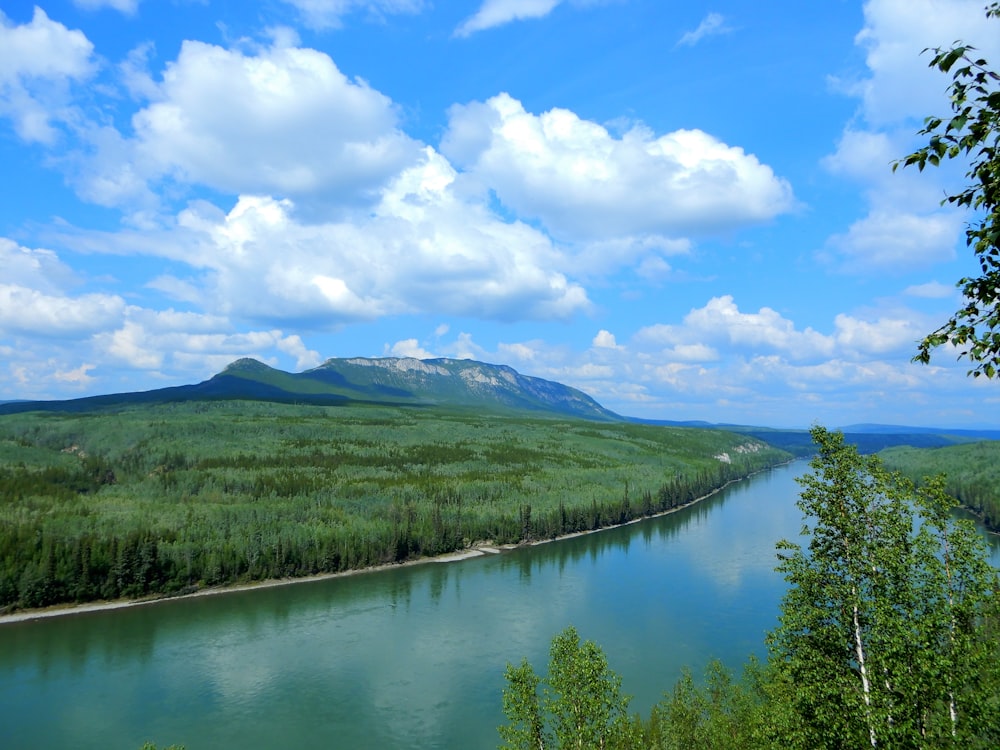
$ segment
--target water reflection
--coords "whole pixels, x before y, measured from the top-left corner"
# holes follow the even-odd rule
[[[685,663],[696,670],[715,655],[738,667],[750,652],[761,650],[764,632],[773,626],[784,583],[773,570],[776,539],[797,536],[801,522],[794,504],[800,465],[771,472],[690,509],[648,522],[460,562],[424,565],[295,585],[170,602],[125,610],[0,627],[0,720],[4,748],[139,748],[145,739],[197,748],[259,748],[320,746],[456,748],[496,746],[504,665],[526,657],[540,667],[546,663],[549,640],[569,623],[602,645],[634,700],[633,708],[644,713],[670,687]]]

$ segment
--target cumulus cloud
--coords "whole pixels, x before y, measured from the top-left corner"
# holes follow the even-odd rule
[[[600,329],[587,349],[577,351],[542,340],[498,344],[491,352],[464,333],[453,343],[440,342],[441,350],[452,356],[460,349],[467,356],[511,365],[525,372],[577,387],[618,413],[670,419],[696,419],[805,427],[815,420],[834,425],[865,420],[865,413],[899,414],[898,423],[907,423],[914,402],[934,404],[942,390],[956,394],[967,388],[961,368],[922,367],[907,362],[918,333],[917,314],[904,308],[855,311],[831,319],[828,333],[801,326],[770,308],[743,313],[731,297],[716,297],[676,321],[639,329],[624,346],[607,329]],[[788,400],[793,398],[797,407],[790,414]]]
[[[731,346],[744,351],[776,350],[796,360],[828,355],[833,351],[833,340],[810,328],[800,331],[795,328],[794,322],[785,318],[771,308],[764,307],[754,314],[741,312],[730,294],[710,299],[704,307],[691,310],[684,318],[682,325],[656,325],[643,328],[635,335],[638,341],[673,347],[683,346],[688,358],[697,353],[707,356],[714,356],[715,352],[707,347],[714,342]]]
[[[237,331],[226,316],[174,310],[153,311],[127,302],[118,295],[101,292],[79,294],[72,291],[83,282],[52,250],[25,248],[6,238],[0,238],[0,353],[6,360],[10,381],[0,385],[0,394],[10,397],[52,397],[52,389],[70,388],[75,393],[91,388],[106,392],[114,387],[108,378],[124,369],[142,370],[185,378],[212,374],[240,356],[256,356],[263,359],[279,354],[292,358],[301,370],[321,363],[320,354],[308,348],[299,335],[285,335],[279,330]]]
[[[86,294],[74,297],[46,294],[34,289],[12,284],[0,283],[0,332],[9,335],[24,335],[59,338],[84,336],[106,328],[119,320],[125,308],[125,302],[119,296],[103,294]]]
[[[97,367],[93,364],[85,363],[72,370],[64,370],[56,371],[53,375],[53,379],[59,382],[82,386],[88,385],[95,379],[87,373]]]
[[[535,362],[539,357],[539,350],[545,346],[542,342],[535,341],[531,342],[500,343],[498,346],[498,352],[506,361],[515,360],[522,363],[528,363]]]
[[[653,234],[621,236],[584,242],[574,243],[575,269],[578,274],[585,277],[605,277],[622,268],[632,269],[637,276],[656,281],[670,275],[671,265],[665,258],[689,254],[693,244],[689,238],[672,239]]]
[[[321,364],[322,359],[317,351],[309,349],[298,334],[294,334],[278,338],[275,342],[275,347],[279,350],[290,356],[294,357],[295,361],[296,369],[303,370],[315,367]]]
[[[143,370],[193,371],[208,375],[218,372],[235,359],[248,355],[265,361],[274,360],[270,353],[276,350],[294,356],[297,365],[303,369],[318,365],[322,360],[318,353],[307,349],[298,335],[286,335],[280,330],[233,331],[226,321],[213,316],[167,311],[157,311],[129,308],[127,319],[120,326],[94,335],[94,349],[106,362],[115,366]]]
[[[417,155],[417,146],[397,128],[397,116],[391,101],[362,81],[350,81],[326,54],[310,49],[276,45],[253,55],[200,42],[186,41],[177,59],[165,69],[155,100],[133,117],[136,157],[147,169],[183,182],[197,183],[230,193],[255,193],[294,196],[319,193],[336,194],[342,199],[358,193],[372,193]]]
[[[954,212],[920,215],[899,211],[876,210],[851,225],[846,234],[832,236],[827,243],[827,258],[833,261],[839,269],[849,273],[887,272],[901,274],[955,258],[955,245],[962,223],[962,217]]]
[[[922,119],[925,115],[944,112],[948,104],[943,95],[948,80],[939,71],[928,68],[929,54],[920,55],[921,50],[949,45],[955,40],[962,40],[977,47],[989,59],[1000,58],[1000,40],[985,20],[982,0],[869,0],[864,6],[865,23],[855,42],[864,49],[869,76],[850,88],[861,99],[865,121],[876,126],[887,126],[908,118]]]
[[[15,26],[0,10],[0,116],[12,119],[18,136],[27,141],[51,144],[57,139],[57,131],[52,121],[70,118],[71,98],[69,90],[70,83],[88,80],[96,71],[92,44],[83,33],[51,20],[42,9],[36,6],[31,22]]]
[[[849,126],[843,133],[835,153],[824,158],[823,163],[832,173],[846,176],[865,181],[885,181],[887,173],[892,162],[899,157],[899,144],[894,142],[887,133],[859,130]]]
[[[463,22],[455,31],[455,35],[459,37],[466,37],[476,32],[506,24],[512,21],[544,17],[564,0],[484,0],[483,4],[475,14]]]
[[[793,208],[794,201],[789,184],[741,148],[729,146],[699,130],[681,130],[657,137],[645,127],[634,127],[619,138],[597,123],[582,120],[571,111],[556,108],[537,116],[526,111],[521,103],[505,93],[485,101],[452,107],[441,151],[450,159],[493,190],[502,203],[522,216],[540,219],[557,237],[579,240],[597,240],[623,236],[660,235],[668,237],[686,233],[724,231],[767,220]]]
[[[455,192],[456,171],[438,154],[427,147],[418,163],[404,171],[384,189],[369,215],[339,222],[303,223],[296,219],[291,202],[263,196],[242,196],[226,215],[206,203],[194,204],[179,215],[176,233],[148,245],[147,252],[165,253],[196,268],[197,278],[184,280],[159,277],[157,288],[178,290],[187,300],[198,294],[205,309],[251,322],[329,330],[343,323],[405,313],[457,314],[490,319],[564,319],[591,308],[585,290],[565,275],[572,262],[546,235],[521,222],[502,222],[480,202],[467,200]]]
[[[53,251],[41,248],[35,249],[24,247],[7,238],[0,237],[0,266],[3,270],[2,280],[4,284],[31,287],[47,293],[58,293],[74,282],[76,275],[69,266],[63,263]]]
[[[835,335],[838,345],[846,350],[863,355],[884,355],[891,352],[899,352],[914,349],[914,342],[923,337],[923,332],[910,319],[881,317],[874,320],[863,320],[844,314],[838,314],[835,319]]]
[[[946,90],[950,79],[928,65],[930,54],[919,55],[922,49],[948,46],[956,39],[975,45],[988,59],[1000,59],[1000,40],[985,21],[983,5],[979,0],[868,0],[864,6],[865,23],[855,40],[865,53],[867,75],[854,81],[836,81],[839,89],[859,99],[859,112],[844,132],[835,153],[823,160],[827,169],[862,183],[869,206],[868,215],[828,241],[822,253],[825,259],[852,273],[879,273],[905,267],[921,268],[953,258],[955,246],[960,237],[963,215],[938,207],[942,195],[952,193],[956,184],[961,184],[960,170],[950,163],[919,173],[911,168],[891,172],[891,163],[923,144],[915,134],[926,115],[944,115],[950,110]]]
[[[43,337],[68,338],[84,336],[117,323],[124,315],[125,301],[116,295],[96,294],[70,295],[66,289],[75,282],[75,274],[50,250],[24,248],[5,238],[0,238],[0,268],[4,269],[0,281],[0,335],[22,335]]]
[[[387,356],[414,358],[419,359],[430,359],[436,356],[422,347],[416,338],[411,338],[395,342],[392,346],[386,345],[385,352]]]
[[[595,336],[592,342],[592,345],[597,348],[612,349],[618,348],[615,336],[607,330],[601,329]]]
[[[726,25],[725,17],[718,13],[711,12],[704,18],[696,29],[684,33],[677,42],[677,46],[693,46],[706,37],[730,33],[733,29]]]

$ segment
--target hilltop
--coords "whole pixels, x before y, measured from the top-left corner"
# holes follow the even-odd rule
[[[463,359],[359,358],[330,358],[318,367],[299,373],[286,372],[250,358],[238,359],[210,379],[197,384],[171,387],[142,392],[114,394],[56,401],[22,401],[0,404],[0,414],[33,411],[79,411],[130,404],[207,400],[242,399],[329,405],[356,403],[375,403],[405,406],[449,407],[492,412],[509,410],[604,421],[621,421],[622,417],[606,409],[581,391],[559,383],[522,374],[510,367]]]

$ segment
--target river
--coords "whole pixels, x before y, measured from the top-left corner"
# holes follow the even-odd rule
[[[646,715],[687,664],[697,672],[714,656],[738,669],[750,653],[763,654],[763,636],[774,624],[785,583],[774,570],[774,543],[781,538],[796,539],[801,526],[795,478],[807,468],[801,461],[760,474],[684,511],[620,528],[463,561],[412,566],[339,578],[0,626],[0,745],[6,750],[72,748],[76,750],[138,750],[144,741],[185,744],[188,750],[299,748],[494,748],[498,743],[504,666],[527,657],[544,672],[550,638],[570,624],[602,646],[637,711]],[[994,563],[1000,562],[1000,546],[991,539]]]

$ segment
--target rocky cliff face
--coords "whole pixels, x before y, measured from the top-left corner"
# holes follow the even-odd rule
[[[329,359],[320,367],[301,373],[300,378],[335,379],[345,386],[374,394],[393,394],[423,403],[460,406],[504,407],[542,411],[551,411],[595,419],[621,419],[581,391],[559,383],[521,374],[506,365],[495,365],[472,360],[396,358]]]

